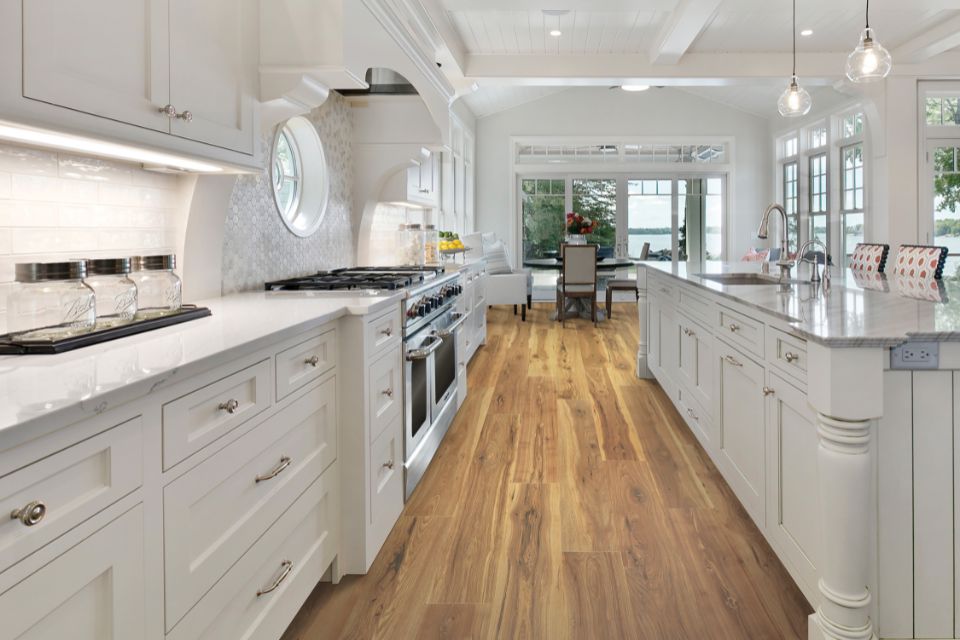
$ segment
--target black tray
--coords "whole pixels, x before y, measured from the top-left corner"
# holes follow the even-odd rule
[[[101,329],[59,340],[20,340],[10,334],[0,335],[0,355],[27,355],[64,353],[72,350],[169,326],[212,315],[208,308],[184,305],[178,313],[135,321],[123,325]]]

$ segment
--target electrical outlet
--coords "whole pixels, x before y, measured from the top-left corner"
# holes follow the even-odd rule
[[[891,369],[937,369],[939,365],[939,343],[933,342],[908,342],[891,349],[891,356],[890,365]]]

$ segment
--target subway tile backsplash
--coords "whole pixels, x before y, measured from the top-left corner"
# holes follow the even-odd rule
[[[15,262],[48,261],[85,256],[122,256],[143,253],[175,252],[177,244],[177,225],[181,208],[180,180],[177,176],[146,171],[132,164],[0,143],[0,332],[5,331],[6,297],[12,286]]]

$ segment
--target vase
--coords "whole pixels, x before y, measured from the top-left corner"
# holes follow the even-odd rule
[[[586,236],[581,234],[566,234],[566,243],[576,245],[582,245],[586,244]]]

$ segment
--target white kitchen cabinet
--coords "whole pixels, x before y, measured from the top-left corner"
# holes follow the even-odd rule
[[[817,486],[817,455],[818,439],[815,413],[807,401],[806,395],[784,376],[768,370],[767,379],[767,480],[766,493],[767,533],[790,572],[810,601],[817,599],[817,565],[820,543],[819,493],[810,489]]]
[[[713,337],[705,328],[678,313],[677,318],[679,331],[678,380],[694,397],[701,406],[708,407],[712,406],[714,365],[713,360]]]
[[[716,357],[719,364],[718,389],[719,441],[718,454],[718,467],[753,519],[762,530],[765,525],[765,459],[764,368],[739,351],[717,340],[716,345]]]
[[[440,153],[424,150],[425,152],[413,160],[413,165],[407,169],[407,200],[413,203],[420,204],[427,207],[440,207],[440,190],[441,178]]]
[[[75,2],[71,0],[31,0],[23,3],[22,46],[23,97],[159,131],[169,132],[170,120],[158,110],[169,102],[170,82],[168,20],[168,0],[96,0],[88,2]]]
[[[198,3],[187,0],[92,0],[82,3],[65,0],[32,0],[22,4],[21,26],[22,90],[5,97],[26,103],[13,105],[6,117],[17,117],[19,111],[29,114],[28,119],[56,128],[64,127],[88,134],[106,132],[111,137],[190,151],[203,148],[178,145],[176,137],[250,156],[255,153],[257,48],[248,46],[256,41],[258,8],[255,0],[214,0]],[[188,111],[191,117],[173,117],[160,111],[169,104],[181,115]],[[144,137],[141,128],[165,134],[159,137]],[[98,117],[84,121],[69,112],[80,112]],[[37,108],[37,101],[70,111]],[[13,10],[5,8],[1,18],[14,18]],[[212,151],[211,156],[232,157]],[[119,123],[136,127],[124,129]],[[98,118],[113,122],[94,122]]]
[[[0,595],[0,617],[3,621],[3,637],[21,640],[48,640],[54,638],[68,638],[72,640],[100,640],[107,638],[134,640],[147,637],[144,622],[144,560],[143,507],[136,507],[94,533]]]
[[[169,0],[169,51],[170,103],[180,111],[190,111],[193,117],[191,121],[178,118],[171,120],[171,134],[248,154],[254,153],[254,89],[257,64],[256,34],[257,3],[251,0]]]

